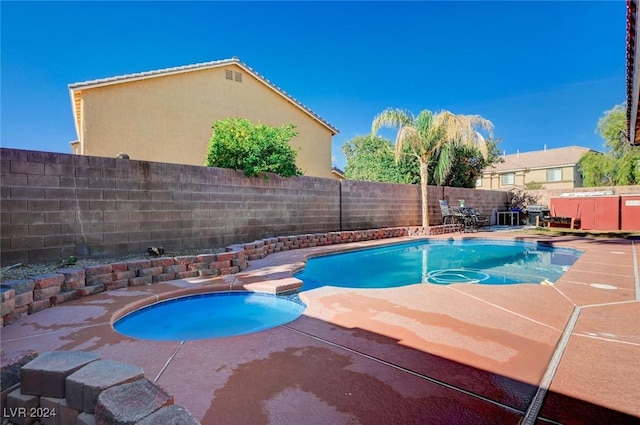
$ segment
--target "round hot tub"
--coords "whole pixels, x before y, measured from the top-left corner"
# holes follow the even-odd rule
[[[257,332],[276,327],[293,321],[302,314],[306,307],[296,296],[285,297],[259,293],[226,292],[194,295],[176,298],[149,305],[132,312],[115,321],[112,325],[117,332],[135,338],[160,341],[180,341],[227,337]]]

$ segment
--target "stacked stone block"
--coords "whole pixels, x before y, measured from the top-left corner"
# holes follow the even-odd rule
[[[33,303],[33,292],[35,288],[35,282],[31,279],[22,279],[18,280],[13,280],[2,284],[1,287],[3,290],[3,303],[2,307],[3,311],[3,325],[9,324],[27,315],[29,310],[29,304]],[[5,291],[7,294],[7,301],[5,304]]]
[[[100,359],[99,354],[92,352],[74,352],[52,351],[41,355],[22,367],[21,372],[21,385],[20,392],[25,395],[43,396],[61,398],[65,397],[66,385],[66,381],[67,377],[90,363]]]
[[[152,276],[147,274],[146,270],[151,268],[151,264],[150,260],[138,260],[136,261],[130,261],[126,263],[127,269],[130,273],[130,277],[128,279],[128,286],[137,286],[152,283]],[[145,270],[141,274],[140,270]]]
[[[156,385],[147,379],[143,378],[132,382],[112,387],[101,392],[97,398],[95,408],[95,417],[97,423],[114,424],[132,424],[137,423],[159,410],[173,405],[173,398]]]
[[[28,304],[28,314],[32,314],[38,311],[42,310],[51,306],[51,299],[57,296],[61,291],[61,287],[65,279],[63,275],[55,273],[57,274],[50,274],[40,275],[33,277],[34,282],[33,299],[32,303]]]
[[[196,262],[196,255],[189,255],[187,256],[179,256],[175,257],[175,266],[184,266],[179,269],[183,271],[176,271],[176,278],[181,279],[190,278],[199,276],[198,270],[189,270],[190,265]]]
[[[0,367],[1,371],[0,382],[1,387],[0,406],[6,406],[6,399],[7,395],[19,387],[21,370],[22,366],[28,363],[37,357],[37,352],[30,350],[18,350],[20,351],[8,352],[3,352],[0,358]]]
[[[38,356],[33,352],[23,352],[11,354],[11,361],[6,361],[3,354],[2,377],[15,375],[15,364],[21,364],[19,385],[12,387],[5,398],[3,392],[3,419],[17,425],[30,424],[35,420],[44,425],[78,425],[101,424],[109,425],[143,423],[170,423],[152,421],[166,418],[187,425],[199,423],[182,407],[173,405],[173,398],[158,386],[145,378],[142,369],[136,366],[108,360],[100,360],[100,355],[94,352],[64,351],[51,351]]]
[[[12,313],[15,309],[15,290],[11,288],[7,287],[2,287],[0,290],[1,301],[0,308],[0,326],[4,326],[4,316]]]
[[[86,272],[84,268],[68,268],[66,269],[62,269],[56,270],[56,273],[62,275],[64,278],[60,293],[53,297],[51,300],[52,305],[60,304],[74,299],[78,298],[79,294],[78,290],[84,288],[86,283]]]

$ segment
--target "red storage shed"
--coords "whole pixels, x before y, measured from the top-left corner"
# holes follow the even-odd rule
[[[574,196],[551,197],[550,202],[551,216],[575,218],[580,218],[580,228],[587,230],[620,230],[620,196],[593,196],[578,194]]]
[[[640,231],[640,194],[636,195],[621,195],[621,225],[620,230],[635,231]]]

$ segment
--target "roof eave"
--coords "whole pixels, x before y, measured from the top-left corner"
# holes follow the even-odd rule
[[[96,88],[128,82],[132,82],[162,76],[166,76],[201,70],[210,69],[231,65],[237,65],[258,80],[269,87],[294,106],[298,108],[329,130],[333,136],[338,134],[339,130],[315,113],[310,109],[266,78],[238,59],[234,57],[235,58],[197,64],[140,73],[119,77],[113,77],[69,84],[69,88],[72,96],[72,104],[76,93],[81,93],[81,91]],[[79,127],[79,117],[76,117],[75,111],[76,107],[74,102],[74,118],[76,118],[76,130],[80,138]]]
[[[564,167],[573,167],[578,165],[578,162],[572,162],[574,163],[554,164],[542,166],[526,167],[503,169],[487,169],[482,173],[495,174],[499,174],[513,172],[524,171],[539,170],[555,168]]]

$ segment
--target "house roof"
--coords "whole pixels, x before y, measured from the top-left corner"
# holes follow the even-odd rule
[[[336,166],[332,166],[332,170],[331,171],[340,178],[342,179],[346,179],[345,174],[344,176],[344,171]]]
[[[506,155],[503,157],[504,161],[484,170],[484,173],[500,173],[530,169],[540,169],[565,166],[572,166],[578,163],[582,155],[592,150],[587,148],[576,146],[570,146],[559,148],[549,149]]]
[[[638,113],[640,102],[640,60],[639,56],[640,50],[636,48],[637,42],[637,33],[640,17],[637,12],[637,8],[638,4],[637,0],[627,0],[626,27],[626,77],[627,133],[629,142],[633,145],[640,145],[640,117]]]
[[[105,78],[69,84],[70,93],[73,110],[74,119],[78,136],[80,137],[80,127],[81,113],[80,104],[82,91],[95,88],[141,80],[165,76],[222,67],[232,65],[237,65],[251,75],[308,115],[328,129],[335,135],[339,133],[337,129],[306,106],[240,60],[236,57],[233,58],[170,68],[149,71]]]

